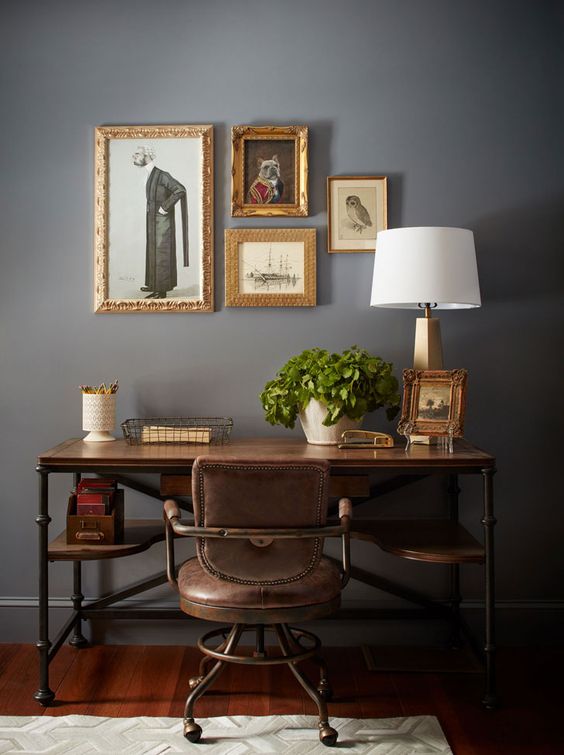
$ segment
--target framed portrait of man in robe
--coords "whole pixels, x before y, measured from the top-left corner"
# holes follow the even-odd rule
[[[211,125],[179,125],[175,126],[101,126],[95,129],[95,312],[170,312],[213,311],[213,130]]]

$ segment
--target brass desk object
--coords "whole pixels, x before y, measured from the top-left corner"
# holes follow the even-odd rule
[[[373,448],[391,448],[395,445],[392,436],[384,433],[360,430],[347,430],[342,433],[341,442],[338,446],[339,449],[345,449],[358,448],[362,449]]]

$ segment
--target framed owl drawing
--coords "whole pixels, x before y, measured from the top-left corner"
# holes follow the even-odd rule
[[[327,181],[328,225],[328,253],[374,252],[376,247],[376,237],[378,232],[387,229],[387,178],[383,176],[329,176]]]

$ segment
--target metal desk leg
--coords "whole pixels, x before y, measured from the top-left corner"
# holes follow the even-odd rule
[[[37,470],[39,474],[39,511],[36,521],[39,527],[39,621],[39,639],[36,644],[39,651],[40,671],[40,682],[39,689],[35,692],[34,697],[40,704],[47,706],[53,701],[55,694],[49,687],[49,652],[50,646],[48,621],[49,617],[48,563],[48,526],[51,520],[48,513],[48,479],[49,471],[45,468],[38,465]]]
[[[495,468],[482,469],[483,489],[484,515],[482,522],[484,529],[485,563],[485,638],[486,690],[482,702],[487,709],[495,709],[499,703],[496,691],[495,666],[495,579],[494,556],[494,527],[497,521],[494,516],[493,493],[493,476],[496,472]]]
[[[73,594],[71,598],[74,611],[78,614],[78,618],[75,624],[72,636],[69,640],[69,644],[76,648],[83,648],[89,645],[87,640],[82,633],[82,621],[80,617],[84,596],[82,593],[81,581],[82,577],[82,561],[73,561]],[[80,472],[73,475],[74,487],[76,490],[81,477]]]
[[[452,615],[452,625],[451,634],[449,640],[449,646],[454,649],[458,649],[462,646],[460,614],[461,595],[460,590],[460,565],[457,563],[449,565],[450,587],[450,604]],[[448,475],[448,491],[449,517],[451,521],[458,522],[459,516],[459,497],[460,489],[458,483],[458,475],[454,474]]]
[[[82,609],[82,602],[84,598],[81,585],[81,573],[82,561],[73,561],[73,593],[72,598],[73,608],[79,617],[76,622],[72,636],[69,640],[69,644],[76,648],[81,648],[88,647],[89,643],[82,633],[82,620],[80,616]]]

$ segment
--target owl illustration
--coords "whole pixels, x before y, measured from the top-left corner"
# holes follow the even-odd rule
[[[372,227],[372,222],[370,216],[366,208],[362,204],[359,197],[355,195],[351,195],[346,198],[346,209],[349,217],[353,224],[353,229],[359,233],[360,233],[367,227]]]

